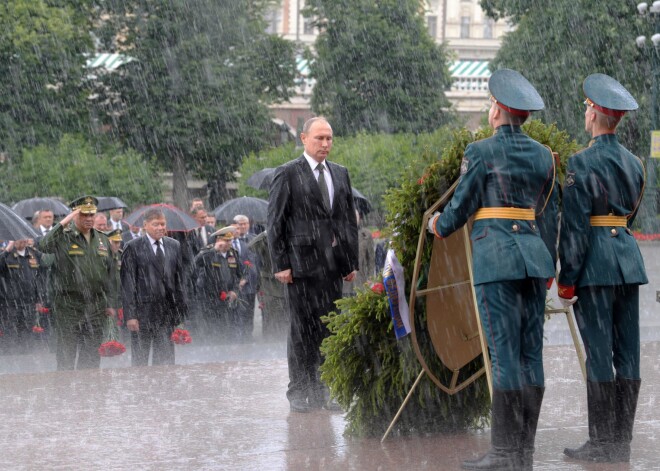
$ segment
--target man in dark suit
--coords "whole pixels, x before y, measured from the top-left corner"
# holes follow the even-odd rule
[[[319,318],[335,309],[335,301],[342,296],[342,280],[353,281],[358,267],[357,225],[349,175],[345,168],[326,160],[332,146],[333,131],[326,119],[317,117],[306,121],[301,134],[305,152],[302,156],[279,167],[275,172],[270,190],[268,214],[268,238],[276,279],[287,286],[291,321],[288,335],[287,352],[290,382],[288,386],[287,397],[293,412],[306,412],[312,409],[330,406],[328,389],[320,381],[318,369],[322,361],[319,346],[329,332]]]
[[[215,228],[206,224],[207,212],[203,207],[196,207],[191,211],[191,215],[198,223],[200,227],[194,230],[195,240],[194,251],[193,256],[195,256],[203,249],[210,245],[211,245],[209,240],[212,233],[215,232]]]
[[[180,245],[176,240],[166,236],[166,222],[164,214],[158,208],[145,212],[144,221],[145,235],[126,244],[122,257],[121,270],[122,299],[126,325],[131,334],[132,366],[143,366],[148,364],[150,349],[153,345],[152,364],[174,364],[175,360],[174,346],[170,338],[176,326],[182,322],[187,313],[187,302],[185,292],[185,280]]]

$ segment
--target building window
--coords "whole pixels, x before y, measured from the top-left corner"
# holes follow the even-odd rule
[[[483,37],[486,39],[493,39],[494,20],[490,18],[487,18],[484,24]]]
[[[266,32],[270,34],[274,34],[278,33],[278,31],[280,20],[280,12],[278,8],[274,8],[265,14],[267,24],[266,28]]]
[[[460,38],[469,38],[470,36],[470,17],[466,16],[462,16],[461,19]]]
[[[435,39],[437,36],[437,16],[427,16],[427,26],[428,32],[431,37]]]
[[[314,20],[310,18],[305,18],[303,21],[303,34],[307,35],[311,35],[314,34]]]

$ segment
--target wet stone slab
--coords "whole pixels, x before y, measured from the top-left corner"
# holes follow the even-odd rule
[[[0,376],[0,469],[15,470],[181,470],[459,470],[461,460],[486,451],[489,446],[489,430],[450,435],[415,437],[392,437],[382,444],[376,439],[351,439],[343,437],[344,422],[341,414],[319,411],[307,414],[291,414],[284,393],[288,379],[286,361],[281,359],[181,365],[149,368],[112,368],[90,371],[7,374]],[[547,391],[540,418],[535,470],[637,470],[660,469],[660,410],[657,397],[660,393],[660,343],[647,343],[642,346],[643,381],[633,444],[633,457],[630,466],[584,464],[563,460],[563,447],[582,444],[587,435],[585,390],[575,355],[569,346],[552,346],[545,349]]]

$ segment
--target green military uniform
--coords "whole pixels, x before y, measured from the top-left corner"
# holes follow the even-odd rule
[[[51,283],[57,344],[56,357],[58,370],[75,369],[76,352],[78,354],[78,368],[98,368],[100,364],[100,357],[97,350],[102,342],[107,308],[115,306],[117,293],[115,266],[107,236],[101,232],[91,228],[89,242],[72,222],[67,228],[58,223],[40,242],[40,247],[43,252],[53,254],[54,260],[51,270]],[[70,204],[75,209],[80,208],[84,214],[94,214],[96,210],[96,197],[81,197]]]
[[[24,350],[34,336],[32,329],[39,315],[35,308],[37,303],[42,303],[45,292],[46,269],[41,262],[42,254],[32,247],[26,247],[22,256],[15,248],[10,251],[0,252],[0,326],[3,336],[1,348],[9,347],[18,347],[18,350]]]
[[[438,237],[447,237],[466,223],[472,215],[475,220],[471,231],[474,283],[481,322],[488,344],[492,367],[493,393],[491,438],[493,449],[479,460],[464,461],[463,466],[468,469],[508,469],[531,468],[535,433],[544,390],[544,376],[542,358],[544,313],[547,280],[554,278],[556,249],[558,196],[554,188],[556,174],[554,158],[548,149],[524,134],[520,126],[530,112],[544,108],[543,101],[531,84],[519,72],[501,68],[490,77],[489,86],[493,101],[491,113],[498,113],[503,119],[495,122],[516,123],[498,125],[492,137],[468,145],[464,154],[459,182],[453,197],[442,213],[433,219],[430,226]]]
[[[229,248],[225,254],[223,254],[211,247],[203,250],[196,256],[194,262],[196,278],[196,289],[206,320],[220,329],[222,333],[234,336],[240,313],[237,306],[230,306],[229,294],[230,290],[238,295],[240,281],[243,275],[243,270],[238,256],[233,248]],[[229,241],[234,237],[231,232],[225,239]],[[224,235],[218,235],[218,237],[226,237]]]
[[[641,161],[619,143],[614,130],[626,111],[637,109],[637,102],[615,79],[603,74],[593,74],[586,78],[583,86],[588,105],[586,119],[610,120],[611,126],[604,128],[590,128],[596,131],[589,147],[569,159],[563,194],[560,252],[561,271],[558,279],[559,297],[570,300],[577,295],[574,311],[586,351],[587,391],[589,422],[589,440],[583,447],[564,450],[572,458],[590,461],[629,461],[633,425],[640,382],[639,286],[648,282],[642,257],[631,229],[643,193],[644,169]]]

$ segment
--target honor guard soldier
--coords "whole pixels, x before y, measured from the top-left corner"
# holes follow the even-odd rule
[[[583,90],[586,97],[585,129],[592,137],[589,146],[569,159],[563,192],[562,219],[559,250],[561,271],[558,280],[559,296],[566,307],[574,303],[574,311],[586,352],[588,419],[589,440],[579,448],[563,450],[567,456],[579,460],[609,462],[629,462],[630,445],[640,383],[639,286],[648,282],[642,257],[631,230],[642,196],[644,184],[644,170],[642,162],[618,142],[615,131],[625,112],[638,109],[638,103],[619,82],[605,74],[592,74],[584,80]]]
[[[197,293],[200,299],[206,320],[214,324],[220,324],[222,330],[228,327],[232,330],[231,334],[239,334],[239,319],[240,313],[237,307],[231,305],[237,303],[239,288],[246,283],[242,280],[243,272],[239,257],[231,246],[236,228],[232,226],[227,226],[211,234],[211,239],[215,238],[212,248],[203,249],[195,258],[196,283]]]
[[[532,85],[518,72],[506,68],[494,72],[489,81],[491,100],[488,122],[494,130],[493,136],[470,144],[465,149],[460,178],[453,197],[442,213],[436,213],[429,222],[429,230],[439,237],[447,237],[466,223],[474,215],[471,237],[473,250],[473,278],[481,322],[488,344],[491,361],[493,388],[492,395],[491,450],[479,459],[464,461],[463,468],[480,470],[509,469],[532,469],[535,433],[544,391],[544,375],[542,359],[544,313],[547,284],[555,275],[558,194],[554,189],[556,173],[555,162],[550,150],[526,135],[521,128],[531,111],[544,109],[544,102]]]
[[[116,303],[115,265],[107,236],[103,233],[93,229],[94,217],[97,211],[98,200],[91,196],[83,196],[73,201],[70,205],[73,211],[60,222],[54,226],[40,242],[40,248],[45,253],[54,255],[54,260],[51,270],[51,278],[57,345],[56,356],[57,370],[71,370],[76,368],[76,355],[78,355],[77,369],[100,367],[98,348],[102,342],[106,315],[115,316],[113,307]]]

